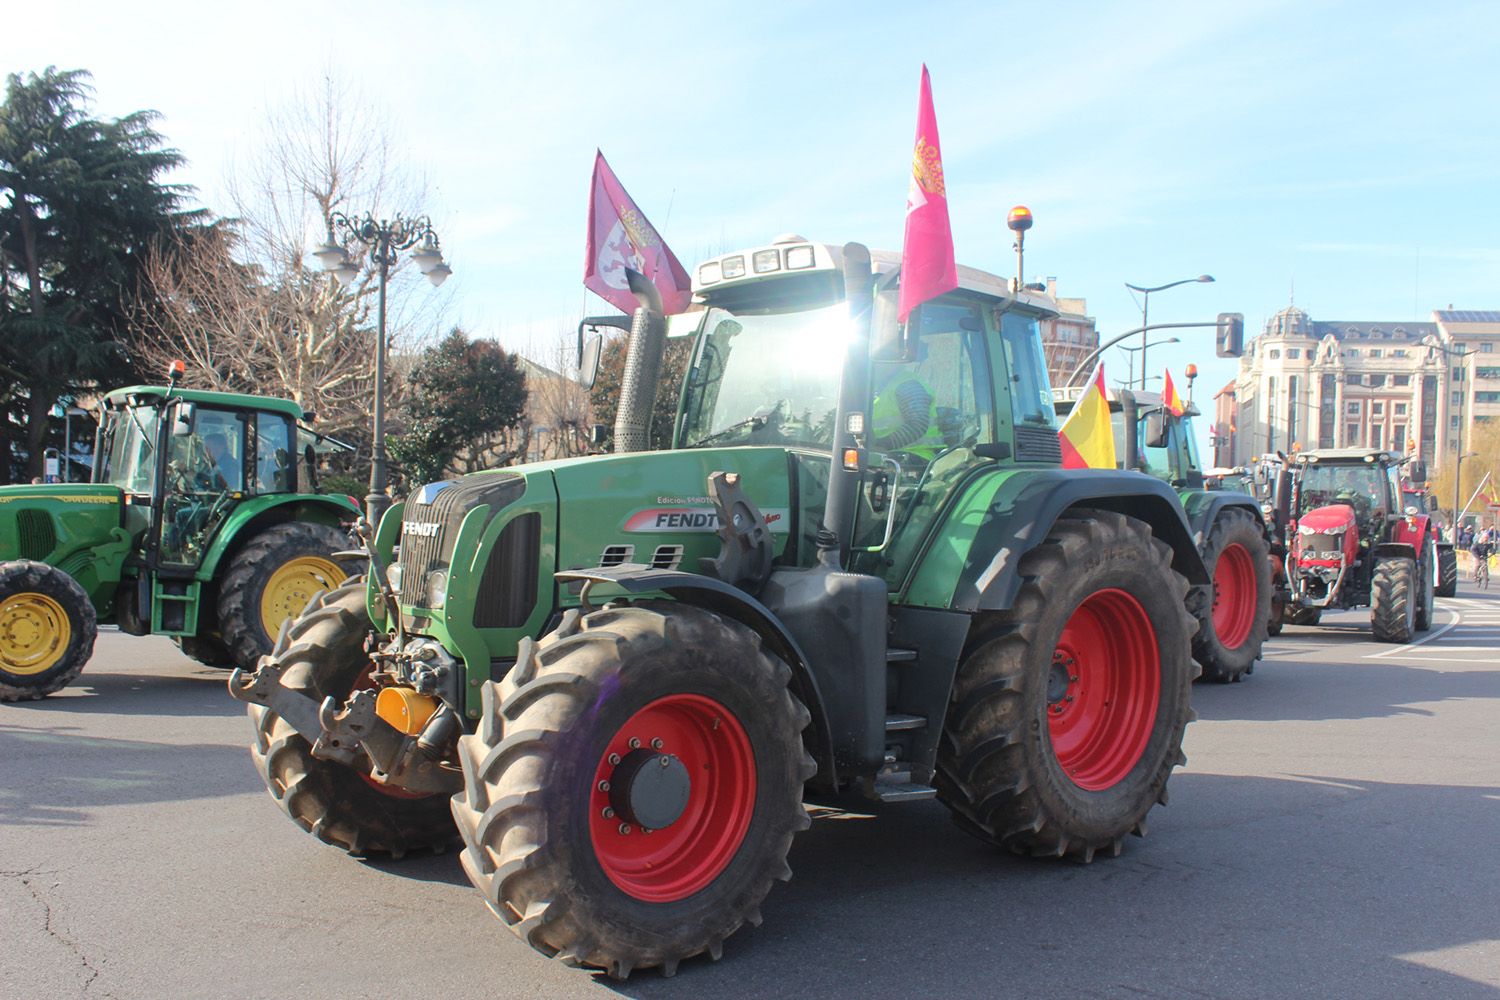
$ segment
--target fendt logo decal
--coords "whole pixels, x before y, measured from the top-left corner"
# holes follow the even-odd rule
[[[713,533],[719,529],[719,520],[716,509],[712,507],[692,507],[675,506],[647,508],[629,516],[622,530],[629,533]],[[764,509],[762,513],[772,533],[784,533],[788,530],[787,509]]]
[[[410,521],[402,521],[403,534],[418,537],[434,537],[440,529],[440,523],[422,523]]]

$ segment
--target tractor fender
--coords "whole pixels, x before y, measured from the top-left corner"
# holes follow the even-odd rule
[[[997,491],[969,549],[952,602],[952,610],[968,611],[1005,610],[1012,605],[1023,583],[1018,571],[1022,556],[1045,541],[1054,523],[1073,508],[1109,510],[1147,522],[1155,536],[1172,547],[1172,567],[1205,595],[1210,581],[1179,497],[1165,482],[1138,472],[1105,469],[1065,470],[1060,468],[1012,475]]]
[[[1417,549],[1414,545],[1407,542],[1393,541],[1378,544],[1374,546],[1373,555],[1377,557],[1402,557],[1419,560]]]
[[[751,595],[721,580],[677,570],[654,569],[643,564],[622,563],[616,566],[560,571],[554,577],[561,584],[582,581],[616,586],[633,595],[661,593],[673,599],[737,621],[756,632],[773,652],[787,663],[793,674],[791,687],[812,715],[812,752],[818,766],[816,781],[820,786],[837,787],[836,760],[826,706],[821,690],[807,657],[795,639],[772,611]]]
[[[249,498],[237,505],[217,531],[197,572],[197,580],[208,581],[218,578],[220,564],[228,558],[249,538],[272,525],[296,521],[309,521],[336,526],[353,520],[360,512],[347,497],[310,494],[277,494]]]
[[[1185,513],[1200,550],[1212,526],[1222,511],[1229,508],[1243,509],[1252,516],[1269,543],[1270,539],[1259,504],[1248,494],[1229,491],[1209,491],[1191,495],[1184,504]]]

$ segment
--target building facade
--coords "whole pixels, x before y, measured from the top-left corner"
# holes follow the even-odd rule
[[[1500,417],[1500,312],[1435,311],[1431,322],[1314,321],[1305,311],[1290,307],[1275,314],[1245,351],[1235,383],[1220,393],[1216,405],[1215,450],[1236,466],[1260,455],[1301,448],[1366,447],[1413,453],[1435,470],[1452,457],[1472,420]]]
[[[1050,381],[1054,387],[1063,387],[1071,374],[1099,345],[1099,337],[1094,318],[1087,315],[1086,299],[1080,298],[1066,298],[1057,296],[1056,277],[1047,277],[1046,291],[1056,304],[1060,315],[1041,321],[1040,329]]]

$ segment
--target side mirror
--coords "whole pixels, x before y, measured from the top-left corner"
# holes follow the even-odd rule
[[[173,437],[186,437],[192,434],[192,420],[194,412],[194,404],[185,402],[178,405],[171,432]]]
[[[1156,409],[1149,412],[1145,418],[1145,447],[1159,448],[1167,444],[1169,426],[1166,417],[1165,411],[1161,409]]]
[[[592,389],[596,380],[602,355],[603,339],[601,335],[596,332],[587,337],[584,343],[579,357],[577,381],[585,389]]]
[[[1243,352],[1244,318],[1241,313],[1220,313],[1217,318],[1216,341],[1216,354],[1220,357],[1239,357]]]
[[[303,456],[307,473],[309,492],[314,493],[320,493],[318,478],[316,453],[313,444],[309,443],[304,447]]]
[[[629,331],[632,317],[622,315],[585,317],[579,324],[577,330],[577,365],[579,370],[578,381],[585,388],[592,388],[596,378],[601,355],[603,330],[610,329]]]

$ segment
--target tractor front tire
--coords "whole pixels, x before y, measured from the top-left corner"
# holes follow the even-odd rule
[[[939,754],[936,781],[939,794],[962,828],[989,842],[1016,853],[1091,861],[1097,852],[1118,856],[1126,834],[1145,835],[1145,814],[1165,797],[1170,770],[1186,761],[1181,748],[1196,667],[1190,655],[1196,620],[1184,605],[1189,583],[1171,568],[1171,550],[1144,522],[1112,512],[1087,510],[1057,521],[1045,541],[1020,559],[1022,588],[1012,608],[993,617],[967,651],[956,677]]]
[[[1203,666],[1202,678],[1222,683],[1237,682],[1252,671],[1267,638],[1273,592],[1269,553],[1260,520],[1239,508],[1223,510],[1215,519],[1203,545],[1202,555],[1213,584],[1213,598],[1202,619],[1193,643],[1193,656]]]
[[[1436,590],[1437,555],[1434,544],[1429,540],[1423,547],[1423,551],[1417,566],[1417,575],[1415,581],[1415,598],[1414,625],[1415,631],[1422,632],[1430,630],[1433,618]]]
[[[775,882],[792,876],[786,860],[794,835],[810,825],[802,800],[803,784],[816,770],[800,738],[811,716],[788,688],[791,669],[763,647],[758,635],[736,621],[681,603],[651,601],[606,607],[582,617],[571,611],[555,633],[522,644],[516,664],[502,682],[485,684],[479,729],[458,742],[466,789],[453,797],[452,810],[464,840],[463,867],[494,913],[531,947],[567,963],[601,968],[618,979],[652,965],[671,976],[681,960],[703,953],[718,960],[724,940],[746,923],[759,924],[761,903]]]
[[[387,855],[398,859],[413,849],[446,849],[456,838],[445,794],[416,796],[375,783],[367,774],[342,764],[314,757],[306,739],[269,708],[251,704],[248,711],[256,733],[250,749],[255,766],[272,798],[297,825],[323,842],[357,856]],[[281,682],[318,700],[329,695],[345,700],[371,663],[362,645],[370,628],[363,577],[354,577],[332,592],[321,595],[297,618],[271,655],[290,662]]]
[[[1416,560],[1403,556],[1384,556],[1376,558],[1372,582],[1371,613],[1372,632],[1377,641],[1408,644],[1414,638],[1417,599],[1416,590],[1418,564]]]
[[[1315,626],[1320,623],[1322,608],[1313,608],[1288,605],[1284,614],[1284,619],[1287,624],[1302,626]]]
[[[97,634],[97,614],[85,591],[70,575],[48,564],[27,560],[0,563],[0,702],[34,701],[60,690],[77,677],[91,657]]]
[[[1452,545],[1445,544],[1437,547],[1438,572],[1438,578],[1434,596],[1445,597],[1452,597],[1456,596],[1459,574],[1456,552]]]
[[[272,526],[251,538],[230,560],[219,589],[218,612],[222,641],[240,667],[253,671],[260,656],[270,653],[283,620],[296,617],[317,592],[336,589],[348,575],[332,557],[335,552],[348,548],[346,533],[337,528],[313,522],[291,522]]]

